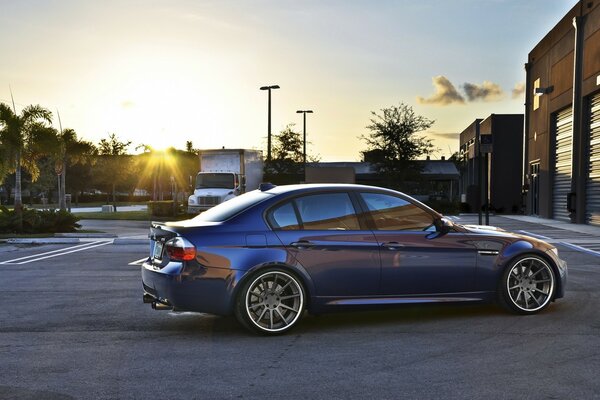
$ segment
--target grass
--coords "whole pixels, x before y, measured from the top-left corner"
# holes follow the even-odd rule
[[[76,216],[80,219],[110,220],[131,220],[148,221],[152,220],[152,216],[146,211],[124,211],[122,212],[82,212],[74,214]]]

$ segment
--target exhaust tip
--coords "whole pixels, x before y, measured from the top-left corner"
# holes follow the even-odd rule
[[[168,305],[155,301],[154,300],[151,304],[152,308],[155,310],[172,310],[173,308],[172,306]]]

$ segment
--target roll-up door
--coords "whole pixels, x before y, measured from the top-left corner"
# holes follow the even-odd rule
[[[572,164],[572,138],[573,134],[572,121],[572,110],[570,106],[556,114],[555,143],[555,159],[553,189],[553,218],[561,220],[570,221],[569,211],[567,209],[567,198],[568,194],[571,190]]]
[[[589,103],[590,107],[589,113],[590,117],[589,124],[589,155],[586,205],[586,218],[588,223],[600,225],[600,93],[592,96]]]

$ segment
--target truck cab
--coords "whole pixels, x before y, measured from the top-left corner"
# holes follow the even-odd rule
[[[230,172],[199,172],[196,177],[195,183],[194,192],[188,199],[188,214],[196,214],[230,199],[244,192],[244,178],[238,174]]]
[[[196,177],[193,189],[193,193],[188,199],[188,214],[196,214],[246,192],[257,189],[263,177],[263,171],[262,152],[258,150],[236,149],[217,149],[213,150],[199,150],[200,171]]]

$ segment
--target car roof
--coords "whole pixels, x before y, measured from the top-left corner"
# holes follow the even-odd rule
[[[270,187],[262,192],[277,195],[284,195],[290,193],[296,193],[296,194],[308,192],[334,190],[347,190],[352,191],[363,190],[370,191],[387,192],[391,194],[400,194],[408,198],[413,202],[428,210],[431,214],[441,217],[441,214],[427,205],[402,192],[401,192],[386,188],[359,184],[337,184],[322,183],[318,184],[298,184],[275,186]]]
[[[266,192],[274,194],[281,194],[291,192],[322,190],[332,189],[347,190],[367,190],[388,191],[397,193],[401,193],[390,189],[379,187],[356,184],[341,184],[319,183],[317,184],[298,184],[275,186],[265,191]]]

